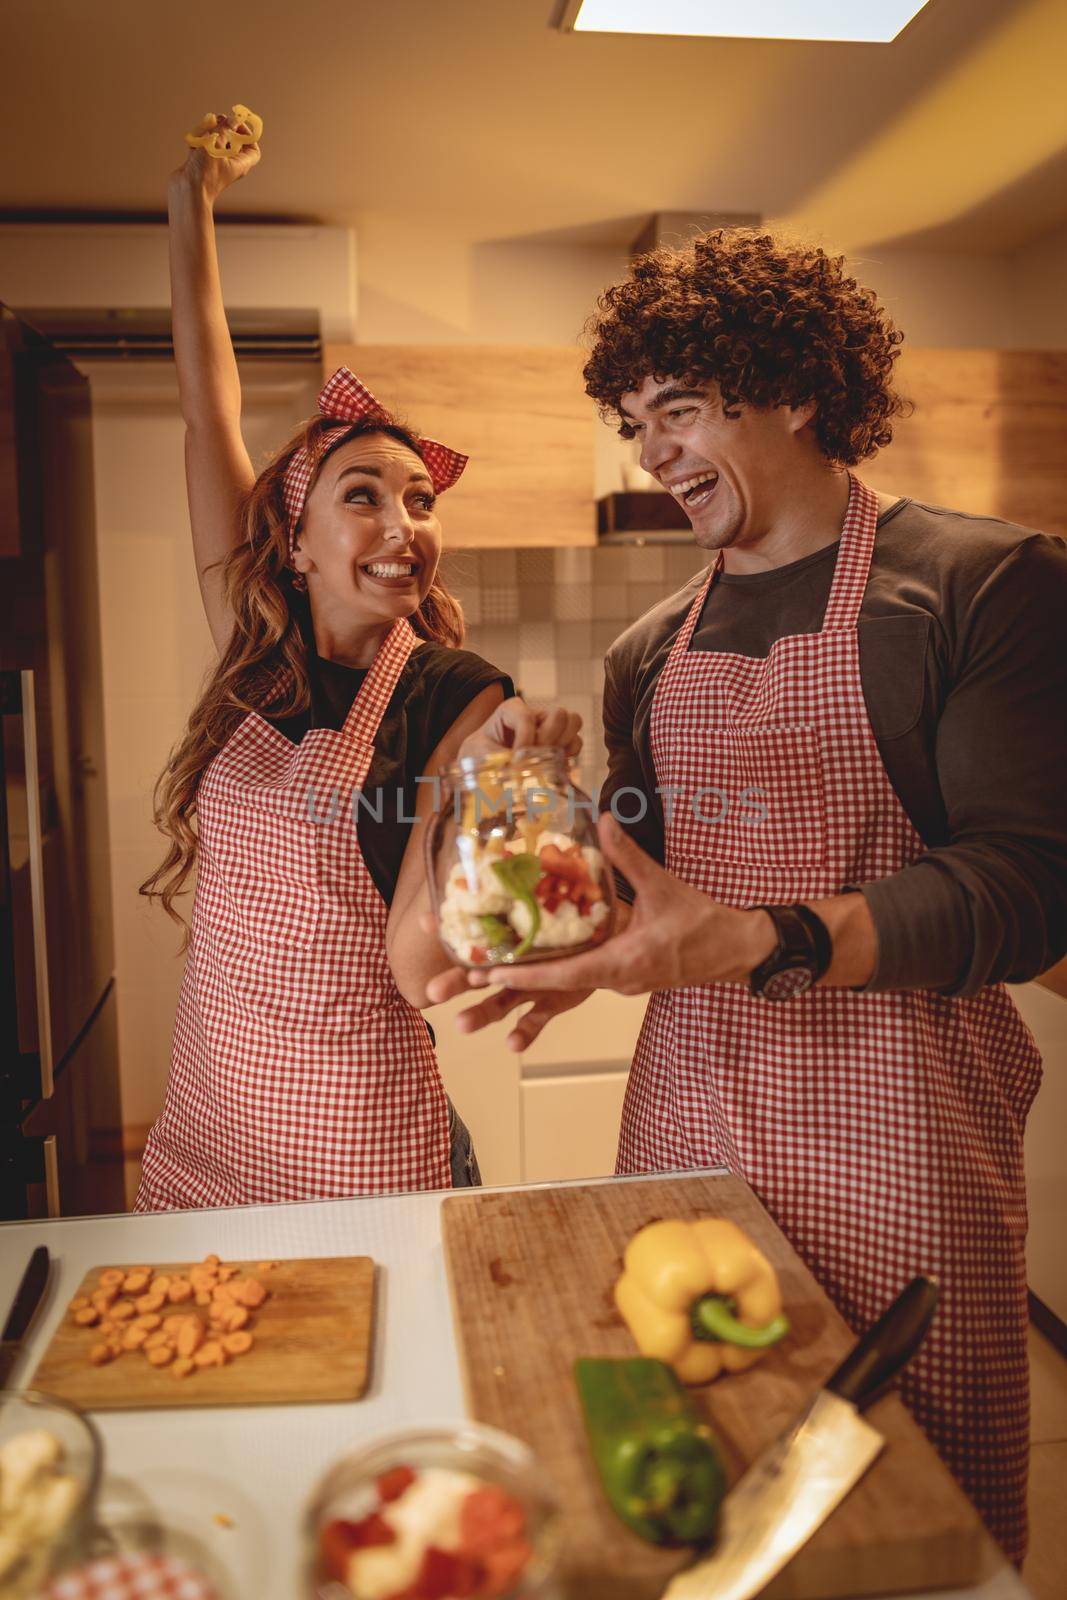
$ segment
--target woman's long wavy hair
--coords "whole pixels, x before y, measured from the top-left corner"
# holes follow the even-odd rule
[[[186,925],[174,905],[196,863],[198,848],[196,821],[197,795],[203,773],[247,714],[267,710],[281,718],[305,710],[311,702],[307,639],[311,638],[305,596],[294,587],[289,560],[288,517],[283,498],[283,476],[295,453],[303,447],[314,456],[325,431],[337,423],[316,415],[273,455],[238,510],[241,538],[223,562],[225,592],[234,620],[233,633],[155,787],[154,821],[170,842],[165,858],[139,891],[160,901],[174,921]],[[456,648],[464,642],[464,621],[459,603],[437,578],[409,621],[424,640]],[[331,441],[316,465],[309,492],[330,453],[351,439],[376,432],[390,435],[422,457],[417,436],[393,420],[368,416]]]

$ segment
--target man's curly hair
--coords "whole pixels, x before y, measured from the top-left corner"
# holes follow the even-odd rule
[[[736,417],[738,401],[762,409],[817,402],[812,425],[822,455],[833,464],[854,465],[890,443],[893,418],[908,409],[891,387],[892,370],[902,338],[873,293],[847,274],[843,258],[754,229],[720,229],[697,237],[684,249],[658,248],[634,260],[630,279],[603,292],[586,329],[593,346],[584,371],[587,393],[597,401],[603,416],[619,415],[622,437],[634,437],[619,409],[622,396],[638,388],[647,377],[717,383],[726,415]]]

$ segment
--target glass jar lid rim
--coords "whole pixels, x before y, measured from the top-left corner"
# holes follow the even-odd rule
[[[471,776],[480,771],[522,766],[571,764],[565,748],[557,745],[527,745],[476,755],[461,756],[445,768],[445,775],[462,776]]]

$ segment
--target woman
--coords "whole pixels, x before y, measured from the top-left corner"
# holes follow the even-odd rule
[[[170,183],[169,202],[174,344],[186,438],[187,479],[194,547],[203,600],[220,660],[159,783],[156,820],[171,842],[165,861],[143,887],[169,910],[195,863],[197,880],[165,1107],[148,1138],[136,1210],[314,1198],[479,1181],[468,1135],[446,1100],[422,1007],[427,979],[448,964],[440,946],[419,928],[428,907],[420,827],[432,806],[432,775],[460,755],[514,742],[561,743],[578,750],[578,719],[557,708],[536,716],[515,698],[507,676],[461,648],[463,614],[436,575],[442,542],[435,498],[457,480],[467,458],[415,435],[388,417],[346,368],[320,394],[320,409],[256,476],[241,440],[239,378],[224,316],[213,232],[213,202],[260,159],[254,147],[225,160],[194,150]]]

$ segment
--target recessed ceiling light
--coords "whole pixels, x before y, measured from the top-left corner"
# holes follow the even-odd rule
[[[929,0],[801,0],[675,0],[570,0],[559,25],[566,30],[657,35],[851,42],[891,42]]]

